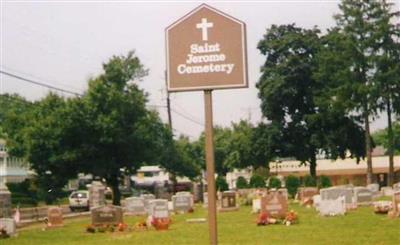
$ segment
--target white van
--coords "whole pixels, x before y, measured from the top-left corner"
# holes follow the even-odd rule
[[[73,211],[80,209],[88,211],[90,209],[89,202],[89,191],[81,190],[72,192],[69,198],[69,206],[72,212]]]

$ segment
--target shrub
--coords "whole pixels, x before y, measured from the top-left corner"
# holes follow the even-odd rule
[[[274,176],[272,176],[271,178],[270,176],[269,183],[269,188],[274,188],[278,189],[281,188],[281,184],[282,184],[279,178],[278,178]]]
[[[331,179],[329,177],[322,175],[321,177],[320,175],[319,182],[319,186],[320,188],[324,188],[331,187],[332,186]]]
[[[221,191],[225,191],[229,189],[228,183],[226,182],[225,178],[218,176],[216,180],[216,184],[217,190]]]
[[[253,175],[250,180],[250,187],[257,188],[262,188],[266,186],[265,183],[265,182],[262,176],[258,175]]]
[[[296,194],[298,189],[299,186],[300,188],[300,179],[298,177],[291,175],[289,175],[286,179],[285,181],[288,192],[293,199]]]
[[[316,179],[309,175],[306,175],[303,180],[303,183],[305,187],[315,187],[317,186]]]
[[[240,176],[240,178],[239,176],[236,182],[236,186],[239,190],[240,189],[248,188],[248,183],[246,179],[244,177]]]

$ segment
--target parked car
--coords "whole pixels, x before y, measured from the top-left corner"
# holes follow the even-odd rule
[[[90,209],[89,200],[89,191],[86,191],[81,190],[72,192],[69,198],[69,206],[71,210],[72,211],[79,210],[79,209],[88,211]]]

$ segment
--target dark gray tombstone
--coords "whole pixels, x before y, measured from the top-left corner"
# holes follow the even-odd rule
[[[123,212],[121,207],[117,206],[110,205],[108,206],[96,207],[91,209],[92,226],[93,225],[97,226],[102,225],[116,225],[120,223],[123,223]]]
[[[135,215],[145,215],[147,212],[145,206],[145,199],[141,197],[130,197],[125,199],[125,212],[126,214]]]
[[[106,204],[105,197],[105,188],[103,184],[101,182],[97,181],[93,181],[92,184],[89,189],[89,202],[90,208],[93,208],[103,206]]]
[[[17,234],[16,227],[16,223],[14,219],[10,218],[0,218],[0,229],[4,229],[7,233],[8,235],[13,236]]]
[[[12,216],[11,195],[11,194],[7,187],[3,185],[0,185],[0,218],[11,218]]]
[[[355,187],[354,190],[354,196],[356,201],[358,205],[368,205],[372,204],[373,195],[370,189],[369,189],[365,187]]]
[[[221,193],[220,207],[220,211],[231,211],[238,210],[239,207],[238,207],[237,203],[236,192],[232,191],[225,191]]]

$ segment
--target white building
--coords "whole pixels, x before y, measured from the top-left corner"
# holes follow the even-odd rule
[[[0,185],[10,182],[15,183],[21,182],[27,178],[32,173],[29,169],[29,164],[20,158],[13,157],[8,155],[5,140],[0,139]]]

